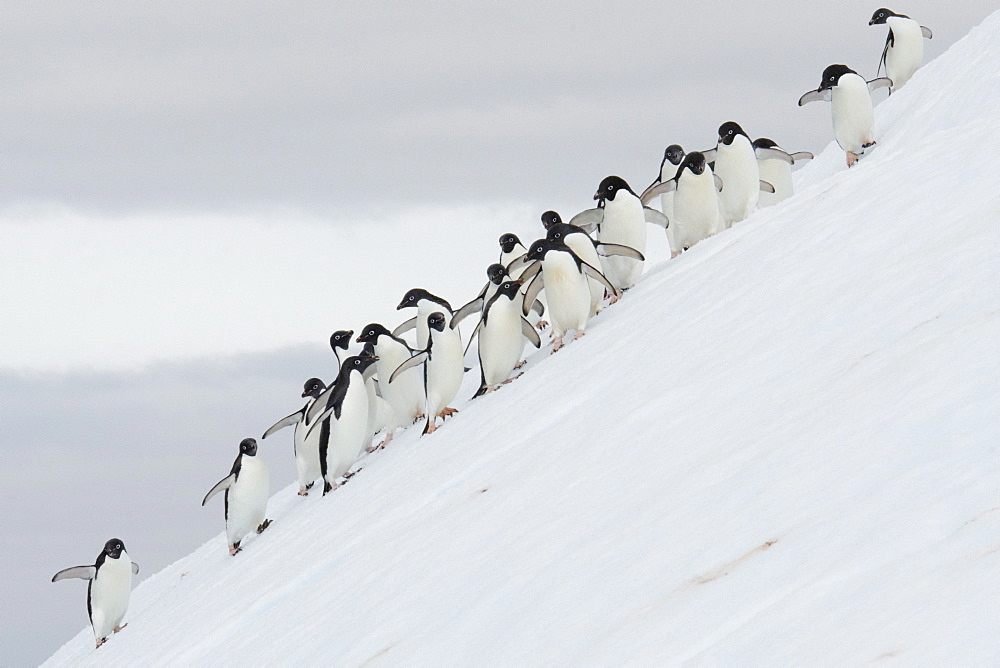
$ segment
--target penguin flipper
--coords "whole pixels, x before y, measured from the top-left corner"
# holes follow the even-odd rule
[[[481,311],[483,307],[484,299],[486,288],[484,288],[483,292],[477,297],[457,310],[451,320],[450,325],[450,329],[456,329],[462,320],[473,314]]]
[[[716,159],[717,155],[717,148],[712,148],[701,152],[703,155],[706,163],[714,163]]]
[[[617,297],[621,297],[621,291],[612,284],[602,272],[585,262],[581,261],[581,267],[584,273],[603,284],[611,293]]]
[[[527,255],[525,252],[513,260],[506,265],[507,274],[510,275],[519,270],[531,262],[527,259]],[[485,296],[485,288],[483,294]]]
[[[771,159],[775,159],[783,161],[790,165],[794,163],[794,158],[789,154],[781,149],[758,147],[754,149],[755,155],[759,160]]]
[[[304,416],[304,420],[307,426],[311,425],[315,426],[318,421],[317,416],[328,408],[334,389],[336,386],[336,382],[333,382],[310,406]]]
[[[519,280],[524,284],[528,284],[538,273],[541,269],[541,261],[535,260],[522,272],[518,280]]]
[[[543,272],[538,272],[529,284],[527,288],[523,299],[522,310],[523,315],[527,315],[531,307],[544,286]]]
[[[77,566],[61,570],[52,577],[52,582],[68,579],[77,579],[92,580],[96,575],[97,568],[91,564],[87,566]]]
[[[401,364],[394,370],[389,379],[390,384],[400,373],[424,363],[429,357],[428,351],[424,350],[415,354]]]
[[[399,325],[391,332],[392,336],[397,337],[406,332],[415,328],[417,323],[417,318],[415,315],[414,317],[405,321]]]
[[[474,339],[480,332],[483,325],[482,318],[477,325],[472,334],[470,335],[468,343],[465,349],[463,354],[463,358],[468,352]]]
[[[304,438],[308,439],[316,428],[323,424],[335,410],[335,406],[330,406],[325,409],[311,425],[307,431]],[[321,463],[325,460],[321,457]]]
[[[867,82],[869,91],[873,92],[881,88],[890,88],[893,84],[892,80],[887,77],[880,77]]]
[[[543,304],[542,304],[540,300],[536,300],[532,305],[531,309],[535,311],[540,317],[544,316],[545,308]]]
[[[658,195],[664,194],[676,190],[676,179],[668,179],[667,181],[651,184],[640,196],[640,201],[645,205],[649,203],[652,199]]]
[[[669,226],[669,220],[667,216],[661,212],[647,206],[644,206],[643,210],[645,222],[655,224],[667,229]]]
[[[636,249],[621,244],[605,243],[599,243],[596,248],[601,255],[608,256],[617,255],[632,258],[641,261],[645,260],[644,255]]]
[[[262,440],[276,432],[286,427],[294,425],[301,421],[305,412],[305,407],[283,418],[267,429],[262,436]]]
[[[571,225],[575,225],[590,233],[597,229],[603,221],[604,211],[599,207],[585,210],[577,214],[569,221]]]
[[[775,189],[773,185],[768,182],[763,180],[759,180],[759,187],[760,191],[770,193],[774,193]]]
[[[383,397],[378,379],[374,379],[376,380],[373,380],[373,385],[375,393],[376,396],[380,398],[384,398]]]
[[[919,26],[923,37],[927,39],[932,39],[933,35],[931,29],[925,26]]]
[[[723,188],[723,183],[722,179],[718,175],[713,173],[713,177],[715,186],[718,192],[721,192]]]
[[[236,481],[236,473],[232,473],[220,481],[207,493],[203,500],[201,505],[204,506],[210,498],[211,498],[220,491],[227,489]]]
[[[808,103],[818,101],[830,101],[832,98],[832,92],[829,88],[824,90],[816,90],[810,91],[801,96],[798,102],[798,106],[803,106]]]
[[[136,562],[132,562],[131,566],[131,570],[132,574],[136,574],[136,576],[139,572],[139,567],[137,563]]]
[[[522,333],[536,348],[540,348],[541,342],[539,335],[533,325],[523,317],[521,319],[521,329]]]
[[[814,159],[814,154],[807,151],[802,152],[798,152],[791,154],[794,162],[806,161]]]

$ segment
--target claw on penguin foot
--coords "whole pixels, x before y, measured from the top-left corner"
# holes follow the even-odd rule
[[[230,546],[229,551],[230,556],[234,556],[240,552],[241,552],[242,548],[237,544]]]
[[[299,491],[298,489],[297,495],[302,496],[308,496],[308,491],[305,490],[307,489],[300,489]]]
[[[550,354],[554,354],[563,346],[563,342],[562,337],[555,337],[553,340],[553,346]]]
[[[323,495],[325,495],[330,492],[335,488],[332,484],[328,482],[324,482],[324,488]]]
[[[438,417],[444,419],[458,412],[458,410],[450,407],[446,407],[438,413]]]
[[[428,434],[432,433],[438,429],[438,428],[433,421],[427,423],[427,425],[423,433]]]
[[[574,341],[579,339],[585,335],[585,332],[581,330],[582,331],[577,331],[573,338]]]
[[[105,643],[107,639],[105,638],[99,638],[101,639],[96,639],[96,644],[95,649],[100,647],[101,645]]]
[[[856,163],[858,159],[858,155],[850,151],[846,151],[846,158],[848,167],[852,167]]]
[[[524,372],[521,372],[501,382],[501,385],[505,385],[510,383],[524,375]]]
[[[545,329],[545,328],[549,326],[548,322],[544,320],[539,320],[537,324],[536,323],[536,328],[540,331]]]
[[[309,490],[314,486],[315,482],[316,481],[314,481],[309,483],[305,486],[305,490]]]
[[[413,419],[413,423],[415,424],[426,417],[424,413],[418,413]]]
[[[127,623],[120,626],[115,626],[113,630],[113,632],[117,634],[118,633],[127,626]]]
[[[495,392],[498,388],[499,390],[499,386],[495,385],[491,386],[490,386],[486,389],[485,393],[490,393]]]
[[[514,369],[519,369],[521,368],[527,363],[526,360],[522,360],[513,366]]]
[[[257,535],[261,533],[269,527],[272,521],[266,518],[263,523],[259,525],[256,531]]]
[[[362,468],[359,468],[354,471],[349,471],[343,474],[342,478],[343,477],[345,481],[350,479],[351,478],[356,474],[362,470]]]

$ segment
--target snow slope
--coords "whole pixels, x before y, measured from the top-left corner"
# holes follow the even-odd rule
[[[275,495],[268,511],[275,524],[234,559],[226,555],[223,534],[143,583],[134,593],[128,627],[97,652],[87,628],[51,657],[51,664],[445,664],[858,663],[887,658],[929,664],[999,662],[1000,572],[1000,262],[1000,194],[996,161],[1000,107],[1000,14],[994,14],[877,109],[879,147],[850,172],[833,144],[798,176],[798,195],[652,270],[621,302],[598,317],[586,337],[555,355],[537,354],[521,380],[462,407],[441,431],[421,439],[414,429],[364,461],[362,473],[332,496],[297,498],[291,483]],[[803,109],[803,122],[829,122],[829,108]],[[477,380],[468,373],[462,396],[471,396]],[[204,472],[206,489],[220,476]]]

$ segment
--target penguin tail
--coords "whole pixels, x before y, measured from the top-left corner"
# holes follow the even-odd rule
[[[486,384],[484,382],[473,396],[472,399],[474,399],[485,394],[486,393],[488,388]]]

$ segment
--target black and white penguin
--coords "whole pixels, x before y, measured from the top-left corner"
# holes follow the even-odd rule
[[[388,380],[396,369],[411,356],[413,351],[405,341],[393,335],[380,323],[371,323],[362,329],[357,342],[373,345],[373,351],[377,358],[375,367],[382,396],[389,405],[390,413],[386,428],[386,434],[379,447],[383,447],[391,441],[397,428],[406,428],[424,417],[425,400],[422,373],[416,369],[400,375],[391,385]]]
[[[421,288],[415,288],[408,291],[397,306],[397,310],[413,307],[417,307],[417,315],[401,324],[391,333],[395,336],[399,336],[404,332],[414,328],[417,332],[416,341],[416,348],[420,350],[425,349],[428,335],[427,318],[431,313],[438,311],[446,312],[450,316],[454,315],[454,311],[448,301]]]
[[[765,149],[757,153],[748,136],[738,123],[730,121],[720,125],[717,147],[703,153],[707,162],[714,163],[714,173],[719,176],[725,186],[718,194],[721,218],[720,229],[728,229],[735,223],[742,221],[755,210],[761,191],[773,192],[773,185],[761,180],[758,163],[758,155],[770,153]]]
[[[559,213],[550,210],[541,214],[541,221],[546,231],[552,227],[553,225],[562,224],[563,222]]]
[[[310,378],[304,384],[302,398],[308,398],[307,403],[299,410],[283,418],[267,429],[263,435],[262,440],[288,426],[294,426],[293,443],[299,487],[298,494],[305,497],[316,479],[321,475],[319,456],[319,433],[314,433],[306,440],[306,436],[310,424],[306,418],[309,410],[327,387],[320,378]]]
[[[767,149],[784,153],[788,158],[761,150],[758,159],[761,180],[770,183],[774,189],[774,193],[762,191],[759,198],[758,207],[762,208],[772,206],[789,197],[794,193],[790,166],[810,160],[814,157],[812,153],[808,152],[789,153],[780,148],[774,141],[768,138],[759,138],[754,140],[753,145],[756,151],[760,149]]]
[[[374,438],[379,432],[388,427],[391,420],[391,409],[381,393],[381,386],[376,372],[366,375],[366,389],[368,396],[368,418],[366,451],[371,452],[377,449],[374,445]],[[374,343],[365,343],[361,354],[373,357],[377,357],[374,351]]]
[[[107,542],[93,565],[71,567],[60,571],[53,576],[52,582],[68,579],[81,579],[88,580],[87,604],[88,615],[95,635],[96,647],[100,647],[112,633],[117,633],[128,624],[121,624],[128,608],[132,584],[132,575],[139,573],[139,566],[130,558],[121,539],[113,538]]]
[[[486,269],[487,282],[475,298],[455,311],[449,326],[454,329],[469,316],[481,313],[483,307],[492,297],[499,285],[510,278],[506,267],[500,263],[493,263]]]
[[[333,352],[337,359],[339,369],[339,367],[341,362],[339,350],[347,351],[352,337],[354,333],[353,330],[340,330],[333,333],[330,337],[330,345]]]
[[[448,317],[442,312],[438,311],[428,315],[427,322],[429,333],[426,349],[417,352],[395,370],[389,380],[390,386],[401,375],[417,367],[423,367],[424,386],[427,418],[423,434],[433,433],[437,428],[436,417],[445,419],[458,411],[447,405],[456,397],[465,370],[464,363],[464,352],[460,335],[457,330],[447,326]]]
[[[522,243],[516,234],[510,233],[505,233],[499,237],[500,253],[498,263],[507,267],[515,260],[524,255],[527,250]]]
[[[224,490],[226,530],[230,556],[233,556],[241,551],[240,543],[251,531],[262,532],[272,523],[266,517],[266,508],[269,491],[269,473],[265,462],[257,456],[257,441],[251,437],[241,440],[240,449],[229,475],[217,483],[204,497],[202,507],[217,493]]]
[[[677,144],[672,144],[665,149],[663,158],[661,162],[658,182],[665,182],[675,176],[677,168],[684,159],[685,153],[682,147]],[[674,216],[673,199],[674,195],[673,190],[660,194],[660,207],[665,216],[673,222]],[[673,258],[683,250],[677,246],[674,226],[667,226],[666,234]]]
[[[479,337],[478,355],[481,369],[481,385],[474,397],[493,391],[512,380],[511,373],[523,364],[521,357],[526,339],[537,348],[541,346],[541,341],[534,327],[521,313],[521,281],[504,281],[483,308],[480,321],[472,335]]]
[[[552,326],[553,354],[563,346],[563,338],[567,331],[576,331],[574,340],[583,336],[589,319],[591,298],[589,278],[596,278],[616,299],[620,294],[616,286],[598,269],[583,261],[564,242],[541,239],[533,243],[528,254],[529,259],[540,263],[539,270],[531,280],[522,302],[522,313],[526,314],[542,288],[548,293],[549,316]]]
[[[653,183],[641,196],[642,201],[650,201],[659,194],[674,191],[673,207],[674,217],[671,227],[675,228],[673,237],[677,250],[671,250],[674,258],[700,241],[717,233],[722,227],[718,193],[723,189],[723,180],[713,173],[703,153],[695,151],[685,155],[673,178],[659,183]]]
[[[879,72],[884,65],[888,79],[892,80],[891,92],[898,90],[910,79],[923,62],[923,38],[931,39],[933,35],[930,29],[921,25],[906,15],[897,14],[886,8],[877,9],[869,22],[869,26],[887,24],[889,29],[879,65]]]
[[[875,145],[874,132],[874,116],[871,92],[879,88],[893,85],[891,79],[879,78],[866,82],[864,78],[845,65],[836,64],[828,66],[824,71],[819,89],[805,93],[799,100],[799,106],[816,101],[832,101],[832,122],[836,141],[846,153],[847,166],[853,166],[866,149]]]
[[[328,421],[329,438],[319,440],[321,473],[324,479],[324,495],[343,484],[339,479],[352,477],[348,471],[360,456],[362,451],[371,439],[367,432],[369,413],[366,377],[379,358],[364,353],[345,359],[336,379],[329,390],[316,401],[325,405],[324,411],[315,419],[310,431],[327,428],[321,425]]]

